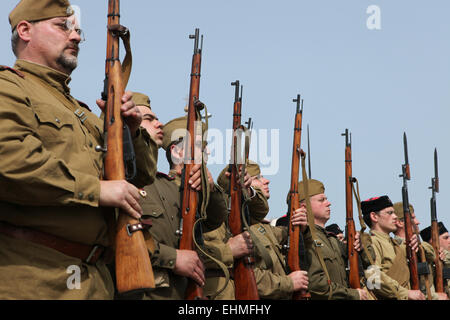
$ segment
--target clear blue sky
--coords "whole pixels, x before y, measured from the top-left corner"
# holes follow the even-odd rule
[[[286,196],[290,181],[291,153],[295,104],[291,101],[299,93],[304,99],[302,146],[306,151],[306,124],[310,125],[312,169],[312,177],[325,183],[326,193],[332,204],[331,222],[337,222],[343,229],[345,221],[344,160],[344,138],[340,135],[347,128],[351,131],[353,146],[353,175],[359,179],[362,199],[387,194],[394,201],[401,201],[401,165],[403,161],[402,134],[407,131],[412,178],[409,182],[409,196],[423,227],[430,224],[429,212],[430,186],[433,169],[433,151],[436,146],[439,152],[441,192],[437,196],[438,217],[450,227],[445,201],[450,198],[449,106],[450,102],[450,3],[444,0],[426,1],[340,0],[298,1],[234,1],[191,0],[153,1],[121,0],[122,23],[131,29],[134,60],[128,90],[145,92],[151,97],[153,109],[164,123],[182,114],[188,92],[193,43],[188,37],[197,26],[204,36],[204,43],[200,97],[213,115],[209,125],[224,132],[231,127],[234,90],[229,84],[238,78],[244,86],[243,119],[252,117],[255,131],[278,130],[279,136],[278,173],[265,176],[271,180],[270,219],[286,213]],[[72,95],[89,104],[98,115],[95,103],[103,87],[106,34],[107,1],[72,0],[81,8],[81,21],[87,40],[82,46],[79,58],[79,66],[72,76]],[[0,53],[0,64],[13,65],[15,59],[9,47],[10,31],[7,16],[18,1],[2,1],[2,18],[0,22],[0,39],[4,45]],[[381,30],[368,30],[366,23],[370,15],[366,11],[371,4],[380,8]],[[210,170],[216,178],[224,165],[211,165]],[[159,166],[161,171],[167,171],[166,160],[161,156]],[[228,159],[229,150],[223,146],[224,160]],[[355,204],[355,220],[358,227]]]

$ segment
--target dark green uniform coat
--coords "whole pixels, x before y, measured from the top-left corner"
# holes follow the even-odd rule
[[[286,243],[287,237],[287,227],[275,227],[265,223],[259,223],[251,226],[251,229],[266,251],[269,254],[271,266],[267,266],[260,253],[256,254],[254,271],[260,299],[291,299],[294,288],[292,280],[286,273],[286,263],[284,255],[282,253],[282,245]]]
[[[309,284],[309,291],[312,299],[353,300],[359,300],[359,294],[357,290],[349,287],[346,269],[345,249],[341,242],[334,236],[323,228],[319,226],[315,225],[317,235],[321,248],[326,267],[330,276],[332,293],[329,298],[330,286],[326,275],[323,269],[312,242],[311,232],[308,228],[305,234],[304,239],[306,249],[307,259],[309,266],[308,270]]]
[[[144,211],[144,215],[148,215],[152,217],[152,225],[150,231],[156,246],[155,251],[151,258],[155,279],[155,284],[156,288],[149,293],[148,298],[153,299],[168,299],[177,300],[184,299],[187,282],[187,278],[176,275],[173,271],[175,264],[180,237],[177,232],[179,230],[181,221],[180,216],[180,180],[172,170],[168,176],[161,173],[157,173],[155,182],[143,188],[147,193],[147,197],[141,200],[141,205]],[[207,210],[207,221],[202,224],[204,232],[218,228],[222,223],[225,217],[226,205],[223,195],[219,189],[213,188]]]

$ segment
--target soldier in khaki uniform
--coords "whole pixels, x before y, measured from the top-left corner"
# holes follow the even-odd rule
[[[410,274],[406,258],[406,251],[405,244],[400,243],[389,236],[389,233],[397,231],[397,217],[392,203],[388,196],[382,196],[369,199],[361,202],[361,208],[365,224],[370,227],[370,231],[372,246],[375,252],[375,260],[376,268],[366,270],[366,277],[374,281],[374,292],[378,299],[419,300],[423,300],[426,298],[420,290],[410,290]],[[411,242],[411,246],[414,251],[417,251],[417,239],[414,234]]]
[[[225,222],[218,228],[204,234],[205,244],[206,251],[213,257],[221,261],[228,270],[231,277],[228,281],[219,265],[210,259],[205,260],[206,273],[205,294],[210,297],[215,296],[216,300],[235,300],[235,291],[234,282],[232,278],[234,260],[251,254],[253,250],[253,244],[249,233],[246,231],[233,237],[228,227],[228,220],[229,208],[227,204],[227,209]],[[248,168],[244,178],[244,186],[251,198],[248,204],[250,215],[251,215],[249,224],[264,218],[268,211],[268,206],[267,201],[262,194],[260,190],[251,188],[252,179],[248,171],[252,172],[252,166]],[[217,183],[225,193],[225,199],[228,203],[229,199],[230,177],[227,166],[222,171],[217,179]],[[223,290],[219,293],[222,288]]]
[[[450,237],[448,231],[442,222],[438,222],[439,236],[439,258],[443,262],[444,272],[444,276],[448,277],[444,279],[444,287],[448,297],[450,297],[450,241]],[[432,243],[431,226],[430,226],[419,232],[423,240],[427,243],[431,245]]]
[[[146,95],[142,93],[137,92],[133,92],[132,99],[136,106],[139,110],[142,115],[141,127],[145,128],[146,130],[155,142],[158,148],[162,148],[164,134],[163,131],[163,123],[159,119],[151,107],[151,103],[150,98]]]
[[[154,183],[143,188],[147,193],[147,198],[140,200],[145,215],[149,215],[152,219],[152,226],[150,230],[155,246],[154,251],[151,257],[155,280],[156,288],[149,293],[146,298],[152,299],[164,299],[179,300],[184,299],[189,277],[201,285],[205,284],[204,265],[196,251],[178,249],[180,237],[179,231],[181,222],[180,211],[180,195],[181,175],[183,162],[174,163],[171,159],[183,160],[183,152],[185,132],[187,121],[187,117],[180,117],[168,122],[164,127],[160,126],[156,117],[145,97],[136,93],[132,96],[137,105],[146,106],[147,110],[143,109],[143,124],[156,141],[161,141],[161,145],[166,152],[171,169],[168,175],[158,172]],[[210,176],[209,180],[211,189],[209,204],[207,208],[207,220],[201,224],[204,232],[215,229],[220,226],[225,216],[226,206],[224,197],[220,189],[215,186]],[[192,178],[191,186],[199,191],[200,177]],[[194,166],[193,174],[199,171],[200,166]]]
[[[431,295],[433,300],[448,300],[447,294],[443,293],[437,293],[433,284],[433,275],[431,271],[432,267],[435,257],[435,252],[433,246],[426,242],[424,242],[419,245],[419,250],[423,249],[428,267],[429,272],[428,278]],[[404,215],[403,204],[402,202],[395,202],[394,205],[394,210],[397,217],[397,230],[394,232],[395,236],[395,240],[401,243],[405,241],[406,236],[405,231]],[[428,288],[427,287],[425,279],[426,275],[420,275],[419,273],[420,287],[422,292],[428,299],[427,292]],[[418,230],[420,222],[418,220],[415,214],[413,206],[410,203],[409,207],[412,222]],[[418,253],[418,258],[420,257]]]
[[[287,269],[285,258],[282,247],[287,241],[288,232],[286,227],[281,227],[271,226],[268,220],[260,223],[252,225],[250,228],[261,243],[264,249],[267,250],[270,256],[270,262],[269,266],[262,258],[262,256],[258,251],[256,254],[256,259],[254,272],[258,288],[258,292],[261,299],[291,299],[294,292],[308,289],[309,278],[306,271],[294,271],[290,273]],[[294,226],[299,223],[293,222]]]
[[[251,198],[249,203],[250,223],[249,221],[250,229],[255,238],[248,242],[248,248],[251,249],[255,248],[255,264],[254,271],[259,297],[262,299],[290,299],[294,291],[307,288],[308,281],[306,272],[297,271],[287,275],[285,268],[285,262],[281,250],[282,243],[286,241],[287,235],[285,228],[271,227],[263,218],[268,214],[269,210],[267,199],[270,197],[269,180],[262,176],[260,170],[259,165],[253,161],[249,161],[247,165],[247,172],[251,178]],[[226,248],[231,244],[229,240],[237,237],[230,238],[231,234],[225,225],[220,228],[222,233],[221,238],[217,235],[216,239],[222,239],[223,247],[223,252],[227,252]],[[229,174],[226,167],[219,176],[218,182],[226,191],[229,190]],[[306,214],[300,209],[293,220],[294,225],[306,223]],[[234,284],[231,280],[227,288],[234,288]],[[233,260],[229,258],[228,262],[231,267],[233,264]],[[259,251],[264,249],[265,259],[263,259],[263,254]],[[218,280],[214,278],[209,280],[213,283]],[[214,287],[217,288],[221,284],[216,282]],[[230,294],[234,297],[234,290]],[[258,242],[261,245],[255,247]]]
[[[259,252],[260,248],[256,248],[255,261],[255,276],[258,288],[258,292],[261,299],[291,299],[294,292],[308,289],[309,278],[306,271],[297,271],[289,272],[282,249],[283,245],[286,244],[288,234],[287,227],[281,227],[271,226],[268,221],[262,221],[256,224],[253,224],[250,228],[256,238],[262,245],[261,249],[266,250],[271,260],[263,259],[263,254]],[[259,166],[255,163],[256,170],[253,175],[254,179],[252,183],[252,187],[261,189],[265,198],[270,199],[269,180],[261,175]],[[301,229],[306,227],[306,211],[303,207],[296,210],[291,223],[294,225],[300,225]]]
[[[309,178],[308,183],[309,196],[311,204],[312,213],[314,217],[315,231],[318,241],[317,246],[314,245],[313,236],[309,226],[304,233],[304,238],[308,268],[308,273],[310,281],[309,286],[309,291],[313,300],[327,299],[334,300],[365,300],[369,299],[367,291],[363,289],[354,289],[349,287],[346,269],[346,249],[342,243],[334,234],[330,233],[325,230],[325,224],[330,218],[330,208],[331,204],[328,200],[325,194],[325,188],[322,182]],[[303,190],[304,181],[299,181],[299,199],[301,206],[305,205],[306,196]],[[355,250],[360,251],[359,241],[355,242]],[[323,263],[320,258],[321,254],[323,257]],[[326,270],[324,270],[323,264],[324,262]],[[327,277],[326,272],[328,272],[329,278]]]
[[[0,174],[0,299],[109,299],[113,297],[113,282],[105,263],[105,249],[111,245],[109,232],[114,231],[107,222],[114,218],[114,211],[100,207],[118,207],[137,219],[142,215],[142,209],[137,201],[140,197],[138,188],[125,181],[102,181],[103,155],[95,150],[96,145],[103,145],[103,122],[82,103],[72,97],[68,86],[71,72],[76,66],[81,36],[68,0],[23,0],[11,12],[9,18],[13,34],[12,39],[13,51],[18,58],[13,69],[0,67],[0,121],[2,129],[0,136],[1,163]],[[156,166],[156,145],[146,132],[138,128],[142,117],[130,99],[132,94],[126,93],[123,97],[122,113],[132,132],[135,149],[139,156],[137,163],[140,179],[135,183],[143,185],[153,182]],[[99,107],[104,107],[104,102],[98,101]]]

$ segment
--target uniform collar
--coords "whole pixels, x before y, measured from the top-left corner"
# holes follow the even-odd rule
[[[161,177],[165,178],[169,180],[174,180],[175,178],[170,175],[169,175],[159,171],[156,173],[157,177]]]
[[[404,242],[405,242],[405,239],[396,235],[395,235],[393,239],[393,241],[394,241],[400,245]]]
[[[172,178],[175,183],[179,186],[181,186],[181,176],[179,175],[178,174],[176,170],[175,169],[171,169],[168,174],[169,177]]]
[[[371,234],[377,237],[382,238],[388,240],[392,239],[391,238],[390,235],[383,232],[372,230],[371,229]]]
[[[46,66],[25,60],[18,59],[15,64],[14,68],[18,70],[35,76],[41,79],[45,82],[59,91],[64,94],[70,94],[70,89],[68,86],[71,80],[70,76],[66,74]]]

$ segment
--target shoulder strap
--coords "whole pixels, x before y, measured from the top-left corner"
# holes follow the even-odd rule
[[[0,66],[0,71],[4,71],[6,70],[11,71],[11,72],[16,74],[17,75],[22,78],[25,78],[24,74],[17,70],[7,66],[1,65]]]

